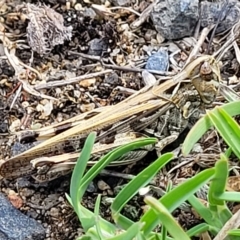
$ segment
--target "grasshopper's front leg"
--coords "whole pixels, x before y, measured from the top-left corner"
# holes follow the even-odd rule
[[[155,146],[158,157],[160,155],[162,150],[168,145],[174,142],[179,136],[182,131],[186,128],[188,123],[187,119],[183,118],[181,111],[181,110],[175,107],[176,108],[174,108],[170,110],[163,116],[159,120],[158,127],[157,125],[158,130],[155,136],[159,138],[159,141]]]
[[[181,99],[182,100],[177,103],[180,104],[184,104],[178,107],[176,106],[168,111],[165,115],[160,117],[158,127],[157,132],[155,135],[159,140],[155,147],[156,147],[157,154],[160,155],[162,150],[168,145],[172,143],[177,140],[180,134],[187,128],[189,124],[189,120],[191,119],[191,121],[199,117],[201,110],[199,107],[200,105],[200,98],[196,91],[195,92],[195,99],[193,102],[193,95],[186,97],[188,96],[182,96],[182,94],[178,95]],[[184,92],[187,93],[188,91]],[[184,100],[185,97],[185,102]]]
[[[220,71],[218,65],[213,57],[210,57],[201,62],[190,72],[188,77],[191,79],[191,83],[182,86],[182,88],[178,89],[176,94],[173,95],[171,99],[176,106],[171,113],[168,118],[169,119],[167,123],[165,123],[165,130],[168,129],[169,131],[167,135],[167,133],[163,134],[164,138],[159,141],[156,147],[158,155],[161,151],[166,145],[168,145],[173,142],[178,138],[180,133],[187,127],[189,123],[188,121],[191,117],[194,122],[199,118],[200,113],[204,112],[205,106],[212,103],[215,99],[218,93],[219,86],[219,82],[221,81]]]

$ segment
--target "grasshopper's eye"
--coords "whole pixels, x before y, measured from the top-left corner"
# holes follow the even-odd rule
[[[212,70],[211,66],[209,62],[206,61],[201,65],[200,70],[200,74],[202,78],[203,79],[207,81],[213,80],[212,79]]]

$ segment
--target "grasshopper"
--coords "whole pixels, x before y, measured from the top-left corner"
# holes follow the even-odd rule
[[[203,103],[208,104],[212,102],[218,93],[218,87],[220,79],[220,71],[214,58],[208,55],[204,55],[197,58],[186,66],[181,72],[170,79],[163,82],[160,80],[155,84],[151,86],[147,86],[135,93],[118,104],[91,111],[50,127],[44,128],[35,133],[36,137],[43,138],[51,137],[38,145],[22,153],[17,155],[2,163],[0,167],[0,175],[6,178],[15,178],[26,175],[33,175],[36,171],[35,166],[42,166],[48,162],[54,163],[54,160],[46,161],[46,157],[73,151],[76,160],[76,152],[79,152],[88,134],[93,131],[97,131],[97,142],[106,137],[122,132],[128,132],[132,129],[131,126],[138,131],[148,127],[154,120],[153,116],[147,123],[140,120],[153,115],[157,112],[159,117],[172,108],[182,109],[183,117],[187,118],[189,114],[189,107],[191,104],[188,98],[191,97],[192,91],[196,91]],[[130,142],[137,138],[132,138],[125,142]],[[62,132],[54,136],[56,130],[58,133],[61,129]],[[57,172],[56,166],[53,172]],[[140,158],[135,158],[136,162]],[[63,171],[59,167],[59,172]],[[72,158],[68,155],[67,159]],[[138,124],[142,126],[138,128]]]

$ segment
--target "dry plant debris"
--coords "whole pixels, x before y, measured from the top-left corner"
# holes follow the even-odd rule
[[[8,1],[0,0],[0,117],[5,120],[0,124],[1,138],[1,159],[8,159],[14,150],[29,147],[16,144],[15,133],[25,129],[36,129],[58,123],[82,113],[105,106],[116,104],[143,87],[145,83],[150,84],[157,79],[165,80],[180,71],[188,60],[193,49],[196,55],[206,53],[210,43],[210,53],[222,59],[222,81],[239,91],[239,24],[235,24],[239,18],[239,1],[230,1],[230,12],[237,14],[224,16],[228,9],[223,10],[222,20],[226,19],[227,29],[231,28],[230,32],[219,33],[210,40],[211,29],[196,31],[190,36],[172,41],[168,41],[156,28],[150,17],[156,2],[160,3],[164,1],[139,0],[141,1],[114,1],[114,6],[109,1],[68,1],[70,2],[52,0],[46,1],[31,1],[27,3],[17,0]],[[68,191],[69,177],[65,177],[44,185],[38,184],[31,179],[19,179],[15,181],[2,180],[0,184],[2,192],[8,195],[13,189],[23,202],[19,204],[21,211],[41,222],[47,232],[47,240],[75,239],[79,230],[79,224],[70,207],[65,201],[64,193]],[[178,179],[191,177],[202,168],[206,168],[213,165],[220,151],[225,148],[215,132],[210,132],[200,142],[189,157],[184,158],[179,153],[179,159],[169,165],[159,176],[159,185],[165,186],[170,177],[177,183]],[[120,184],[115,177],[100,177],[97,181],[102,183],[100,189],[96,182],[83,204],[93,210],[96,193],[111,195],[116,186]],[[145,65],[150,56],[157,54],[162,46],[168,54],[167,58],[162,60],[168,71],[146,70]],[[205,5],[207,10],[214,14],[214,24],[222,4],[210,1]],[[131,168],[122,171],[130,171],[135,174],[149,163],[146,160]],[[108,206],[104,206],[102,211],[107,219],[110,215]],[[231,188],[237,188],[238,179],[232,178]],[[208,22],[204,22],[204,27],[208,27]],[[222,55],[222,48],[227,49]],[[151,159],[156,157],[152,152]],[[219,96],[218,103],[223,100]],[[179,219],[185,219],[182,214]],[[190,2],[182,0],[183,3]]]
[[[29,21],[27,29],[27,37],[29,45],[33,51],[37,52],[41,56],[50,52],[56,45],[63,44],[65,40],[71,40],[72,34],[72,26],[66,27],[64,25],[64,20],[61,14],[58,13],[53,9],[43,4],[36,5],[28,3],[19,6],[19,10],[25,13]]]

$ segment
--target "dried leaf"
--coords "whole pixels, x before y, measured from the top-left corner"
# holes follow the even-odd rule
[[[63,44],[65,40],[70,40],[72,36],[72,26],[66,27],[64,25],[64,20],[62,16],[54,10],[50,8],[45,5],[41,6],[41,5],[37,6],[37,5],[26,3],[28,4],[24,4],[20,10],[25,11],[28,18],[29,22],[27,29],[27,34],[28,42],[33,51],[38,52],[41,56],[51,51],[56,45]]]

